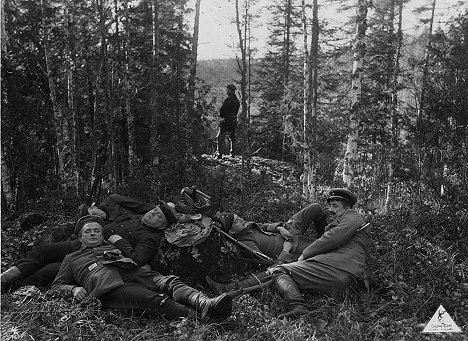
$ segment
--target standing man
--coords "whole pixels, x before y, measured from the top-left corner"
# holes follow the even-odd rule
[[[218,293],[256,286],[260,284],[265,285],[273,284],[291,309],[279,318],[297,318],[310,312],[307,308],[307,303],[301,294],[300,290],[308,290],[313,292],[334,295],[338,293],[355,279],[363,277],[366,266],[366,250],[369,242],[367,232],[359,228],[365,223],[361,214],[352,208],[357,201],[356,195],[343,187],[330,190],[328,198],[330,217],[331,222],[325,227],[323,235],[317,239],[304,249],[296,262],[274,266],[263,272],[249,276],[246,280],[228,284],[221,284],[208,280],[211,287]]]
[[[220,109],[220,120],[219,129],[216,138],[217,143],[217,147],[216,154],[218,159],[221,159],[223,154],[223,146],[226,134],[229,134],[229,138],[230,150],[229,149],[230,156],[234,156],[233,149],[233,145],[235,141],[235,133],[237,125],[237,115],[240,105],[240,103],[235,93],[236,89],[235,85],[229,84],[226,88],[226,92],[228,97],[224,100],[222,107]]]

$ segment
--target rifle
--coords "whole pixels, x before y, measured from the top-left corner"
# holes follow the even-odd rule
[[[218,231],[220,233],[230,241],[232,242],[239,247],[243,249],[255,257],[258,262],[262,264],[271,265],[275,263],[273,259],[266,255],[260,252],[253,249],[247,245],[239,241],[233,237],[228,233],[222,230],[217,224],[218,223],[214,223],[213,225]]]

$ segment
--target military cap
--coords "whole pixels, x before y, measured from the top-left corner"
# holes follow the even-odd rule
[[[78,220],[75,225],[74,232],[77,236],[79,234],[82,228],[85,224],[90,222],[94,222],[98,223],[101,227],[104,227],[105,225],[104,221],[100,217],[92,215],[87,215],[85,216],[84,216],[79,219]]]
[[[357,197],[355,194],[348,190],[344,188],[334,188],[330,190],[328,195],[327,202],[329,202],[332,200],[336,200],[348,202],[352,207],[357,201]]]
[[[176,223],[178,220],[175,215],[172,208],[165,202],[164,201],[160,201],[158,207],[159,207],[166,218],[168,225],[170,225]]]
[[[234,84],[230,84],[226,86],[227,88],[232,90],[235,91],[236,90],[236,86]]]

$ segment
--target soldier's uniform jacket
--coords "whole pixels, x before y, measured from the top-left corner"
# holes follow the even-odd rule
[[[240,105],[240,103],[235,94],[231,95],[233,96],[228,96],[224,101],[222,106],[220,109],[220,117],[225,119],[227,123],[228,122],[233,122],[237,120],[237,113],[239,109]]]
[[[119,217],[129,215],[141,215],[153,209],[157,205],[150,203],[146,203],[129,197],[116,194],[111,194],[98,205],[97,207],[106,212],[107,216],[106,223],[114,221]]]
[[[125,257],[129,257],[141,266],[148,263],[156,254],[161,243],[163,231],[154,229],[143,224],[141,220],[141,216],[134,216],[129,215],[120,217],[115,221],[106,225],[104,228],[104,238],[107,240],[111,235],[116,234],[123,238],[113,244],[120,249]]]
[[[357,232],[358,228],[365,223],[361,215],[355,210],[350,209],[343,212],[341,216],[337,216],[330,224],[325,227],[325,233],[306,248],[303,252],[304,259],[308,259],[335,267],[353,274],[360,277],[364,273],[366,265],[366,249],[369,242],[367,232],[363,231]]]

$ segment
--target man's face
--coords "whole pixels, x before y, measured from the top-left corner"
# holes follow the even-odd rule
[[[238,233],[244,229],[245,225],[245,221],[240,217],[235,214],[234,213],[234,217],[232,225],[230,231],[233,233]]]
[[[104,221],[107,218],[106,213],[95,206],[91,206],[88,208],[88,212],[90,216],[91,215],[97,216],[103,219]]]
[[[231,88],[226,88],[226,92],[228,96],[234,93],[234,90],[230,89]]]
[[[349,208],[345,207],[345,206],[343,202],[338,200],[331,200],[329,203],[330,206],[329,207],[330,217],[333,219],[338,216],[339,216],[347,210]]]
[[[103,240],[102,228],[101,225],[96,222],[91,222],[87,223],[82,227],[80,240],[82,244],[83,245],[87,247],[93,247],[98,246],[102,244]]]
[[[145,212],[144,219],[145,223],[153,228],[159,229],[163,229],[167,227],[168,226],[168,222],[166,218],[161,209],[157,206],[155,208],[150,211],[146,213]]]

